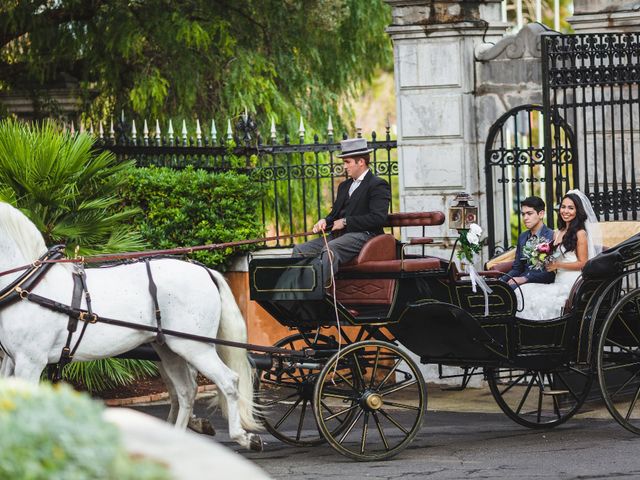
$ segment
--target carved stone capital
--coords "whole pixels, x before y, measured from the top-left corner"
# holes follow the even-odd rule
[[[457,0],[385,0],[392,8],[392,26],[415,25],[437,25],[484,21],[499,21],[500,0],[467,0],[463,1]]]
[[[499,59],[541,58],[541,34],[554,32],[542,24],[536,23],[531,23],[526,25],[515,35],[506,36],[493,46],[476,54],[477,61],[489,61]]]

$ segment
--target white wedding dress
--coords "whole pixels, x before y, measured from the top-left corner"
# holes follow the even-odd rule
[[[534,320],[543,320],[556,318],[560,316],[567,299],[575,282],[581,274],[581,271],[565,270],[560,267],[557,271],[554,282],[549,284],[533,283],[526,283],[520,286],[522,292],[521,296],[517,288],[515,292],[518,302],[518,310],[522,311],[515,313],[518,318]],[[575,251],[565,251],[562,245],[559,247],[561,254],[557,263],[570,263],[578,261]],[[522,303],[522,297],[524,297],[524,309]]]

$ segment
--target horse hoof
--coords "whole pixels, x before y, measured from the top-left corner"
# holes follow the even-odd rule
[[[198,433],[211,436],[215,436],[216,432],[213,426],[208,419],[204,418],[199,418],[193,417],[189,419],[188,427],[192,430]]]
[[[251,434],[250,439],[250,444],[249,446],[252,451],[262,452],[263,450],[263,442],[260,436],[259,435]]]

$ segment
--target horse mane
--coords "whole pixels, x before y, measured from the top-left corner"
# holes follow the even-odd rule
[[[46,252],[47,248],[42,235],[35,225],[20,211],[6,202],[0,202],[0,229],[4,230],[14,241],[16,245],[26,260],[34,260],[38,258]]]

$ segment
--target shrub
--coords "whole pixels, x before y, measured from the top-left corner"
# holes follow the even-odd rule
[[[127,454],[121,444],[117,428],[102,418],[103,406],[65,386],[55,388],[46,384],[32,385],[13,379],[0,381],[0,431],[4,433],[0,437],[0,478],[7,479],[40,480],[82,480],[86,479],[123,480],[162,480],[171,478],[168,472],[163,466],[148,460],[133,459]]]
[[[183,170],[174,170],[162,167],[131,168],[125,173],[126,187],[121,190],[126,206],[138,208],[142,213],[136,217],[136,224],[142,236],[153,248],[160,249],[228,242],[263,237],[263,232],[260,205],[262,188],[245,174],[232,171],[220,173],[210,173],[190,167]],[[233,252],[255,250],[255,244],[220,250],[196,252],[191,257],[210,266],[222,266]]]

